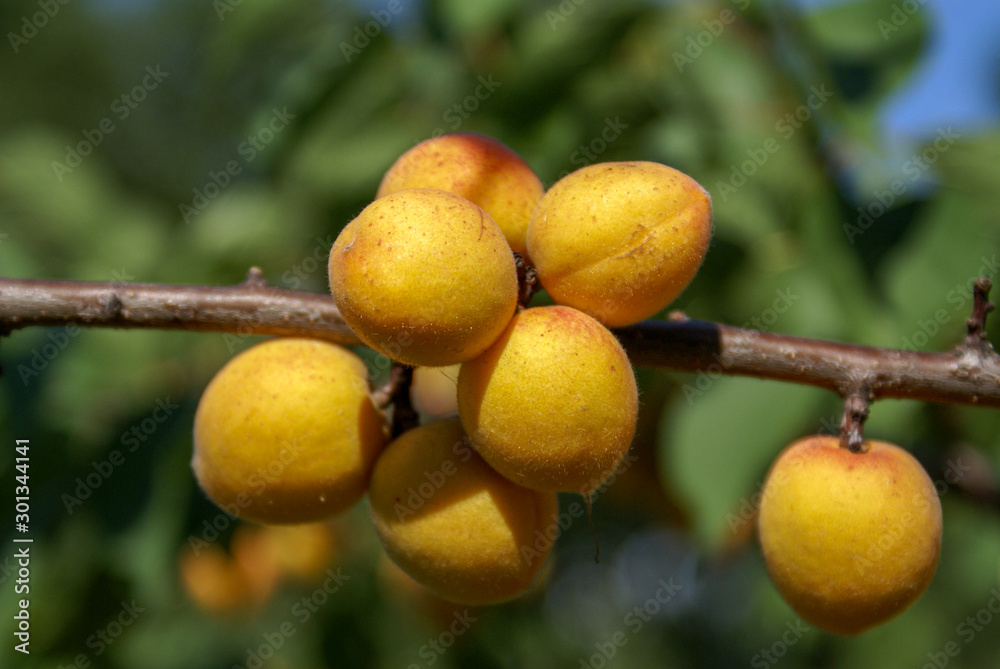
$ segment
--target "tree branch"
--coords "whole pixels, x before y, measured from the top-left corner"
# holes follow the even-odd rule
[[[982,337],[988,282],[977,284],[975,346],[964,342],[949,353],[912,352],[854,345],[761,332],[672,315],[669,321],[649,321],[614,330],[634,365],[682,372],[747,376],[820,386],[846,397],[860,394],[872,400],[884,398],[905,398],[925,401],[1000,407],[1000,358]],[[241,285],[217,287],[105,282],[80,282],[0,278],[0,334],[31,326],[69,325],[230,332],[245,334],[313,336],[349,346],[361,343],[340,316],[330,296],[267,287],[259,269],[253,268]]]

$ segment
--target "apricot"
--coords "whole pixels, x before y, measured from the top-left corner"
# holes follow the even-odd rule
[[[588,495],[612,473],[624,457],[634,434],[637,418],[638,394],[633,372],[622,346],[604,326],[580,311],[560,305],[526,309],[515,316],[501,336],[484,354],[461,365],[458,382],[459,417],[481,456],[502,475],[529,489],[556,491],[577,491]]]
[[[289,578],[308,583],[321,580],[336,556],[336,534],[327,522],[287,525],[272,525],[264,526],[242,525],[236,530],[230,543],[230,550],[234,560],[248,575],[251,581],[255,581],[254,574],[273,573],[279,579]]]
[[[456,383],[460,365],[452,365],[447,367],[421,367],[414,369],[411,390],[411,397],[413,406],[421,416],[431,418],[439,418],[457,413]]]
[[[760,539],[768,571],[781,595],[802,618],[825,631],[855,636],[900,614],[921,596],[934,576],[939,558],[942,529],[941,506],[933,484],[917,459],[894,444],[873,440],[863,442],[868,451],[857,454],[840,447],[836,436],[820,435],[799,439],[784,450],[773,465],[764,486],[759,515]]]
[[[693,279],[708,249],[712,231],[711,197],[693,178],[665,165],[641,161],[600,163],[584,167],[562,178],[542,197],[532,215],[527,234],[527,251],[537,270],[539,281],[557,303],[579,308],[609,327],[625,326],[652,316],[676,298]]]
[[[393,360],[416,366],[444,366],[470,359],[484,350],[500,335],[516,308],[518,288],[513,256],[498,226],[481,208],[462,197],[438,189],[419,188],[397,191],[374,201],[343,229],[330,251],[329,272],[332,295],[345,321],[367,345]]]
[[[322,519],[347,510],[363,496],[378,453],[387,440],[384,417],[370,400],[365,365],[356,355],[335,344],[304,338],[279,338],[260,343],[232,358],[211,380],[200,399],[194,422],[194,451],[192,465],[200,486],[217,505],[242,518],[262,523],[300,523]]]
[[[537,541],[556,522],[557,500],[555,493],[528,490],[502,477],[475,453],[457,418],[446,418],[409,430],[390,443],[377,462],[368,493],[374,527],[389,557],[414,580],[449,601],[470,605],[490,604],[510,599],[529,591],[552,545],[538,546]]]
[[[482,207],[498,224],[512,250],[524,254],[526,250],[525,237],[532,211],[545,190],[539,178],[519,155],[498,140],[475,133],[453,133],[425,140],[402,155],[385,174],[378,188],[377,197],[406,188],[425,187],[441,189],[463,197]]]
[[[188,546],[183,549],[178,557],[178,566],[180,583],[190,599],[205,612],[216,615],[231,614],[251,608],[257,608],[265,603],[270,593],[263,599],[258,598],[260,593],[251,586],[245,574],[237,567],[223,550],[216,545],[210,544],[195,550]]]

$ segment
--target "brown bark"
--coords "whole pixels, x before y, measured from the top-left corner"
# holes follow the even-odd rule
[[[892,397],[926,401],[1000,407],[1000,359],[986,340],[984,318],[992,306],[986,301],[990,281],[981,279],[976,286],[976,298],[966,340],[949,353],[908,352],[767,333],[678,316],[666,321],[649,321],[614,330],[635,365],[683,372],[749,376],[820,386],[846,397],[852,395],[873,400]],[[79,325],[124,328],[148,328],[311,336],[347,345],[361,343],[342,319],[330,296],[269,287],[255,267],[242,284],[220,287],[149,284],[0,279],[0,334],[31,326]]]

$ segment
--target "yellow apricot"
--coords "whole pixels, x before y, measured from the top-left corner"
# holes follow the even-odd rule
[[[661,164],[640,161],[599,163],[574,171],[553,185],[537,204],[527,231],[527,250],[537,270],[539,280],[556,302],[580,309],[611,328],[628,325],[654,315],[679,295],[695,276],[708,249],[712,229],[710,196],[696,181],[681,172]]]
[[[461,365],[458,383],[458,402],[460,419],[480,455],[499,473],[525,487],[538,490],[591,492],[618,467],[630,444],[636,427],[638,399],[634,374],[624,351],[613,335],[597,321],[576,309],[560,306],[530,308],[518,313],[498,340],[484,354]]]
[[[921,596],[934,576],[938,562],[942,529],[941,506],[934,486],[919,462],[908,452],[892,444],[874,440],[864,442],[867,452],[857,454],[840,447],[836,436],[820,435],[797,440],[783,451],[773,465],[764,486],[759,516],[760,540],[769,573],[782,596],[803,619],[829,632],[855,636],[900,614]]]
[[[272,564],[279,578],[290,578],[309,583],[322,580],[337,554],[336,535],[329,522],[317,522],[289,525],[245,526],[254,528],[255,532],[244,538],[239,527],[230,543],[230,550],[238,563],[241,559],[240,552],[246,552],[250,558],[244,558],[243,562],[251,563],[255,562]],[[237,535],[242,539],[237,544]]]
[[[411,391],[412,404],[419,414],[425,417],[438,418],[457,413],[456,383],[460,365],[452,365],[447,367],[419,367],[414,370]]]
[[[277,338],[260,343],[234,357],[218,372],[205,389],[195,414],[193,469],[201,487],[215,503],[238,517],[263,523],[299,523],[317,520],[345,511],[363,497],[375,459],[386,440],[385,420],[369,398],[366,367],[357,356],[336,344],[305,338]]]
[[[425,140],[402,155],[385,174],[378,188],[377,197],[406,188],[424,187],[437,188],[463,197],[482,207],[499,225],[512,250],[524,254],[526,250],[525,237],[532,210],[545,190],[537,176],[520,156],[504,144],[492,138],[474,133],[453,133]]]
[[[476,357],[496,339],[512,316],[517,302],[517,277],[512,254],[499,228],[482,208],[459,196],[438,189],[416,188],[394,192],[372,202],[341,231],[330,252],[329,271],[332,294],[344,320],[368,346],[396,361],[419,366],[445,366]]]
[[[539,546],[538,540],[557,523],[558,504],[555,493],[527,490],[499,475],[475,453],[457,418],[446,418],[409,430],[394,440],[385,450],[376,464],[368,494],[374,527],[389,557],[411,578],[447,600],[470,605],[490,604],[510,599],[529,590],[551,548],[551,542]]]

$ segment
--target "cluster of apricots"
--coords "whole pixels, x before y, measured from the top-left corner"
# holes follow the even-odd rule
[[[559,491],[590,495],[620,465],[635,432],[639,395],[629,359],[611,330],[655,315],[684,290],[703,262],[712,234],[711,197],[696,181],[673,168],[647,161],[591,164],[564,177],[547,191],[524,160],[498,140],[465,132],[434,138],[406,151],[386,173],[372,202],[342,229],[329,254],[330,289],[342,317],[365,345],[395,362],[422,370],[458,366],[454,411],[391,437],[385,412],[373,402],[366,366],[353,352],[330,342],[292,337],[266,340],[233,358],[206,387],[195,418],[193,469],[202,488],[216,503],[252,521],[268,524],[306,523],[330,517],[351,508],[367,491],[371,520],[388,557],[414,580],[447,600],[472,605],[495,603],[524,594],[535,584],[549,550],[538,554],[536,539],[557,524]],[[806,620],[837,633],[855,633],[891,617],[917,599],[934,573],[940,541],[940,508],[932,485],[913,457],[890,445],[871,441],[860,455],[811,437],[788,448],[771,471],[760,512],[760,535],[769,570],[783,596]],[[515,253],[533,269],[554,305],[524,306]],[[894,541],[886,560],[868,550]]]

